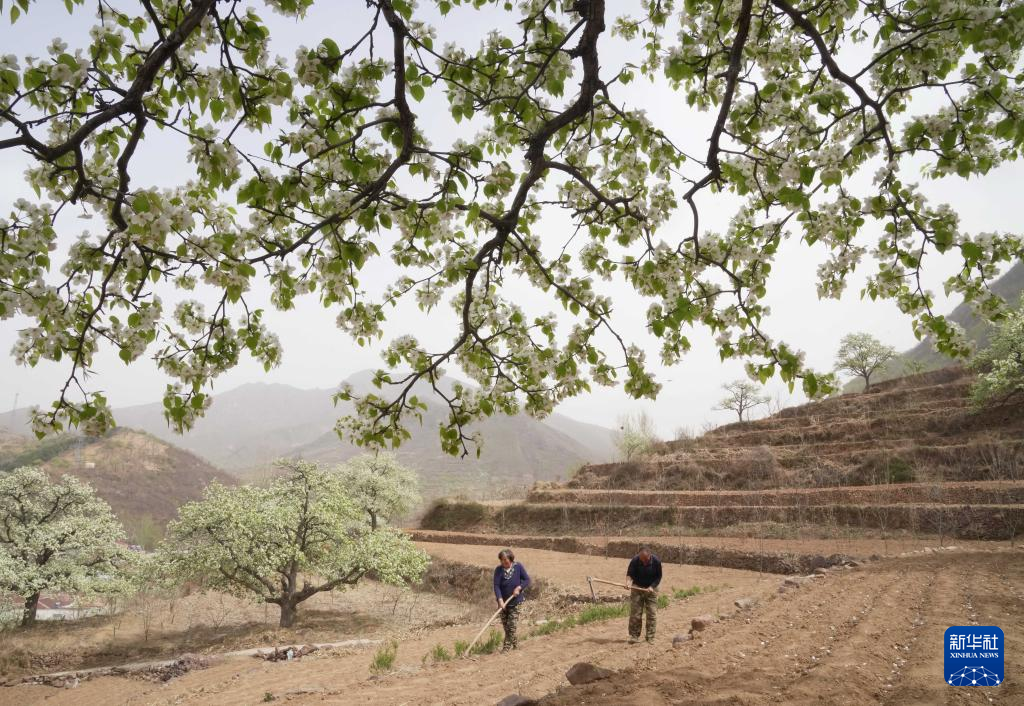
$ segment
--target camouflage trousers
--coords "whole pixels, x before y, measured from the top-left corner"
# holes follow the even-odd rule
[[[643,617],[646,612],[646,632],[645,636],[647,640],[651,640],[655,637],[656,626],[657,594],[633,590],[630,597],[630,611],[628,627],[630,638],[639,639],[641,631]]]
[[[517,649],[518,645],[517,634],[517,626],[521,603],[517,603],[504,608],[501,614],[501,620],[505,635],[503,646],[503,651],[507,651],[511,649]]]

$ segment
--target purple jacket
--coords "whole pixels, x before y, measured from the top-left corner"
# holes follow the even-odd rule
[[[513,594],[516,587],[520,587],[523,589],[517,597],[509,602],[508,606],[516,605],[524,599],[523,593],[530,584],[530,578],[522,564],[517,562],[513,564],[509,579],[504,578],[505,571],[501,565],[495,568],[493,582],[496,599],[503,601]]]

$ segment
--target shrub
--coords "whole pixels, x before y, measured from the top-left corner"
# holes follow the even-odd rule
[[[396,640],[391,640],[380,647],[375,654],[371,663],[370,668],[371,673],[377,675],[386,673],[392,670],[397,656],[398,644]]]
[[[887,462],[886,469],[887,482],[892,483],[907,483],[914,481],[914,474],[912,466],[905,460],[899,457],[894,457]]]
[[[662,594],[657,597],[657,604],[658,608],[663,609],[668,607],[669,603],[669,596]]]
[[[454,657],[460,658],[464,656],[468,648],[469,644],[467,641],[457,640],[454,645]]]

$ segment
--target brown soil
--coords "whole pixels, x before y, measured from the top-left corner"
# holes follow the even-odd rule
[[[417,593],[365,581],[350,590],[314,596],[299,606],[299,620],[293,629],[279,629],[277,607],[246,602],[221,593],[198,593],[172,600],[155,598],[122,605],[118,614],[65,622],[45,621],[30,630],[15,629],[0,633],[0,682],[25,675],[116,665],[124,663],[174,658],[184,653],[215,654],[254,647],[292,644],[334,642],[353,637],[381,638],[401,629],[420,629],[434,624],[461,621],[474,614],[463,601],[443,595]]]
[[[713,625],[701,638],[674,651],[665,650],[643,668],[623,672],[601,682],[576,688],[567,687],[540,702],[546,706],[591,704],[659,706],[663,704],[815,704],[830,703],[913,704],[1020,703],[1024,698],[1024,681],[1018,676],[1024,668],[1024,642],[1019,633],[1024,617],[1021,606],[1024,565],[1020,552],[926,555],[903,561],[887,560],[867,570],[843,573],[777,598],[746,618]],[[998,625],[1006,631],[1006,681],[998,687],[955,688],[945,685],[942,675],[943,634],[947,626],[967,624]]]
[[[647,704],[877,703],[884,704],[989,702],[999,704],[1021,703],[1024,693],[1020,676],[1024,667],[1024,613],[1020,609],[1024,579],[1024,553],[1006,548],[997,550],[945,551],[878,561],[854,570],[837,570],[780,595],[781,576],[668,564],[664,586],[685,587],[697,584],[714,590],[673,602],[659,613],[659,639],[652,645],[627,646],[624,619],[595,623],[525,640],[517,653],[434,664],[422,660],[432,646],[469,638],[477,629],[476,622],[409,632],[400,641],[396,673],[372,680],[367,670],[372,650],[316,654],[295,661],[275,663],[248,658],[224,660],[162,684],[116,677],[100,678],[67,690],[39,685],[0,689],[1,704],[212,704],[255,704],[274,699],[293,704],[492,704],[512,692],[545,699],[543,704]],[[942,682],[942,640],[945,627],[973,622],[1003,627],[1007,637],[1007,680],[1000,688],[952,689]],[[568,591],[585,587],[585,575],[621,579],[624,561],[523,549],[519,556],[532,573]],[[437,556],[490,568],[498,546],[422,545]],[[618,672],[609,679],[585,687],[569,688],[564,675],[570,665],[585,660]],[[691,617],[709,612],[723,618],[681,649],[671,648],[671,635],[686,631]],[[746,613],[731,606],[739,597],[756,597],[760,604]]]

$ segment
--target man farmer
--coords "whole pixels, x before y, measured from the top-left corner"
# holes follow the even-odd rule
[[[642,546],[637,554],[630,562],[627,570],[628,584],[630,588],[630,613],[628,627],[631,645],[637,643],[640,637],[643,616],[646,612],[646,642],[653,642],[656,628],[657,590],[662,578],[662,566],[658,557],[653,554],[647,546]]]

